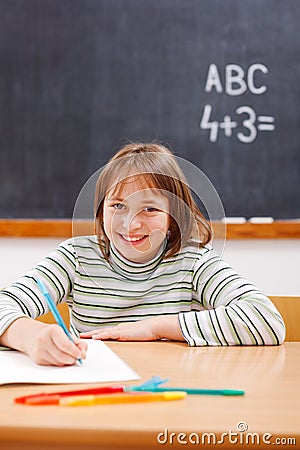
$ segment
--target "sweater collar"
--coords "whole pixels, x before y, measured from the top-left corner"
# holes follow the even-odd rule
[[[156,256],[152,260],[142,263],[130,261],[121,255],[114,245],[110,242],[110,253],[109,260],[110,264],[115,271],[126,278],[133,280],[144,280],[148,279],[157,268],[161,262],[164,256],[166,249],[167,243],[166,239],[162,244]]]

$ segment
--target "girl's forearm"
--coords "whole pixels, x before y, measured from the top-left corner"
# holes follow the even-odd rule
[[[28,354],[30,349],[34,344],[34,337],[39,330],[47,325],[41,322],[36,321],[30,318],[24,317],[15,320],[6,330],[0,337],[0,344],[23,352]]]
[[[179,322],[178,315],[164,315],[159,317],[155,319],[154,325],[154,332],[157,336],[158,339],[168,339],[176,341],[185,341],[180,326]]]
[[[21,317],[15,320],[5,331],[0,338],[0,344],[28,354],[30,349],[34,344],[35,337],[38,331],[47,325],[45,324],[26,317]]]
[[[176,341],[185,341],[179,323],[178,315],[162,315],[150,318],[149,318],[134,322],[128,322],[117,324],[119,325],[108,326],[98,329],[96,329],[79,334],[83,338],[89,338],[105,340],[134,341],[150,341],[164,339],[168,339]]]

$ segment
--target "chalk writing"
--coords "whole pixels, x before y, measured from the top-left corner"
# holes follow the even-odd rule
[[[211,104],[206,104],[203,108],[202,117],[200,121],[200,128],[204,130],[209,130],[209,138],[210,142],[216,142],[221,130],[226,137],[230,138],[235,135],[240,142],[247,144],[251,143],[256,139],[258,132],[275,130],[275,117],[267,115],[257,115],[255,109],[247,105],[242,105],[235,109],[234,113],[236,117],[226,114],[224,117],[217,120]],[[229,64],[225,66],[225,80],[223,84],[217,64],[210,64],[207,75],[205,86],[205,92],[210,93],[215,90],[219,94],[225,93],[230,96],[240,96],[244,94],[248,91],[255,95],[263,95],[267,90],[267,86],[261,78],[268,74],[268,69],[264,64],[255,63],[250,66],[247,71],[237,64]]]

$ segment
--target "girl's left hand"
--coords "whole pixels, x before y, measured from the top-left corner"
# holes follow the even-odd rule
[[[130,322],[113,326],[93,330],[88,332],[80,333],[80,338],[90,338],[104,340],[133,341],[149,341],[158,340],[164,338],[181,341],[184,341],[180,328],[177,316],[157,316],[159,317],[150,318],[135,322]]]

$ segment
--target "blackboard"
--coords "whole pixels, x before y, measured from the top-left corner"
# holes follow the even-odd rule
[[[170,146],[175,153],[195,164],[208,176],[219,193],[227,216],[271,216],[277,219],[300,218],[300,27],[300,5],[298,0],[16,0],[0,0],[0,218],[70,218],[78,194],[83,184],[127,140],[158,140]]]

